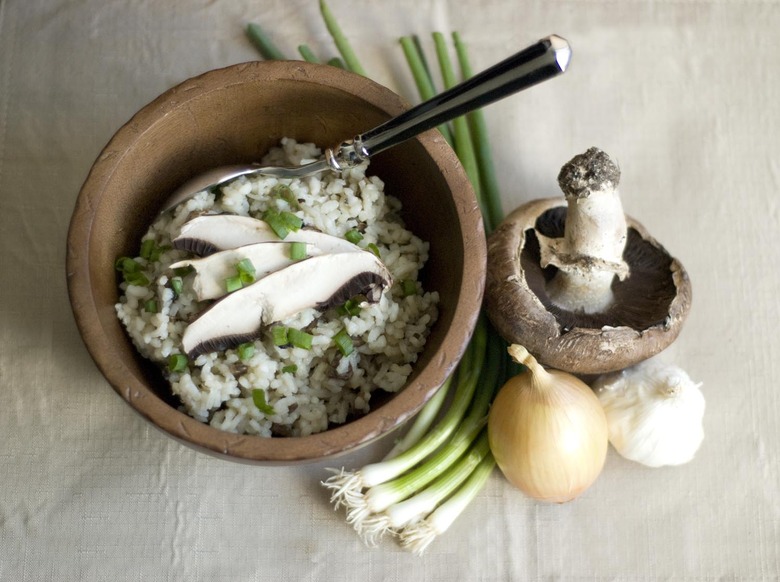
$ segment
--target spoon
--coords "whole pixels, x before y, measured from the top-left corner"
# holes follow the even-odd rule
[[[282,178],[300,178],[327,170],[338,172],[356,166],[368,158],[432,128],[565,72],[572,56],[568,41],[556,35],[551,35],[461,83],[391,119],[379,126],[325,151],[323,159],[296,167],[262,167],[256,164],[249,164],[218,167],[192,178],[175,190],[169,198],[164,211],[172,208],[203,190],[221,186],[241,176],[264,175]]]

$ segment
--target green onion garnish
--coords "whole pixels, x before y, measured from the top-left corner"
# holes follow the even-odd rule
[[[256,271],[254,266],[250,259],[246,258],[240,261],[236,266],[236,270],[240,273],[247,273],[255,276]]]
[[[361,300],[358,298],[353,298],[348,300],[342,305],[337,308],[337,313],[340,315],[354,316],[359,314],[361,310],[360,304]]]
[[[275,414],[273,407],[269,405],[266,401],[265,396],[265,392],[261,389],[253,389],[252,394],[252,398],[255,405],[261,413],[262,412],[264,415],[269,416]]]
[[[283,326],[276,326],[272,328],[272,336],[274,345],[279,347],[288,345],[290,342],[288,335],[288,328]]]
[[[239,358],[242,361],[246,361],[250,359],[254,355],[255,351],[255,347],[254,343],[248,342],[250,343],[244,343],[239,345],[237,349]]]
[[[354,350],[354,345],[352,340],[345,329],[343,328],[333,337],[333,341],[344,356],[349,356]]]
[[[124,274],[124,281],[130,285],[141,286],[148,286],[150,283],[149,279],[140,271],[136,272],[127,272],[127,270]]]
[[[303,220],[294,214],[283,210],[280,214],[281,219],[283,220],[285,225],[289,230],[294,232],[299,230],[303,225]]]
[[[144,310],[148,313],[157,313],[158,311],[158,304],[156,300],[152,299],[145,302],[144,306]]]
[[[140,264],[133,259],[128,257],[121,257],[116,260],[115,266],[116,270],[125,273],[129,273],[136,272],[140,271]]]
[[[183,287],[183,281],[181,277],[175,276],[177,277],[172,277],[170,281],[170,285],[175,297],[178,297],[182,293]]]
[[[351,229],[345,233],[345,239],[353,244],[357,244],[363,239],[363,235],[356,229]]]
[[[402,293],[404,297],[412,296],[417,294],[417,285],[415,281],[411,280],[404,280],[400,282]]]
[[[254,266],[250,259],[246,258],[240,261],[235,267],[242,285],[248,285],[255,282],[255,277],[256,271]]]
[[[300,205],[291,188],[284,184],[278,184],[272,188],[271,195],[286,202],[291,209],[298,210],[300,209]]]
[[[308,257],[306,243],[300,242],[292,242],[290,246],[290,258],[293,260],[302,260]]]
[[[147,239],[142,242],[140,249],[140,256],[145,259],[149,260],[156,247],[155,241],[152,239]]]
[[[227,293],[231,293],[240,289],[243,287],[243,282],[240,275],[237,275],[232,277],[225,279],[225,286]]]
[[[311,350],[312,344],[313,336],[303,331],[293,328],[288,328],[288,337],[289,343],[296,347],[307,350]]]
[[[188,358],[183,354],[172,354],[168,357],[167,364],[168,370],[171,372],[180,372],[186,369],[188,364]]]
[[[294,374],[296,373],[298,368],[297,365],[293,364],[292,365],[288,365],[281,368],[282,373],[287,373]]]
[[[269,208],[263,213],[262,218],[277,235],[281,239],[285,239],[289,233],[290,230],[282,217],[280,212],[274,208]]]
[[[151,252],[149,258],[149,262],[155,262],[159,260],[163,252],[170,250],[171,246],[163,246],[159,247],[155,247]]]
[[[378,258],[381,258],[379,249],[377,245],[373,243],[369,243],[366,248],[371,252]]]

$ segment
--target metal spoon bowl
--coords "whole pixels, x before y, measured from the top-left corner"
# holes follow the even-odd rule
[[[571,49],[567,41],[556,35],[551,35],[427,101],[420,104],[392,119],[333,148],[326,149],[323,159],[296,167],[266,166],[255,164],[218,167],[190,179],[177,188],[168,199],[163,211],[171,209],[203,190],[221,186],[241,176],[262,175],[284,178],[300,178],[328,170],[339,172],[359,164],[370,157],[432,128],[565,72],[570,62]]]

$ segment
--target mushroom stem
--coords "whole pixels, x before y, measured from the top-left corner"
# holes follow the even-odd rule
[[[565,195],[568,206],[563,238],[550,238],[537,233],[540,242],[542,267],[555,266],[559,270],[547,285],[547,293],[553,303],[570,311],[594,313],[607,309],[614,299],[611,287],[616,276],[622,281],[628,274],[628,267],[622,257],[627,239],[627,224],[617,189],[621,170],[602,150],[590,148],[583,154],[576,156],[561,169],[558,182]]]

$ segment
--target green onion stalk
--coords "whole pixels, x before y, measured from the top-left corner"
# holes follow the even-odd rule
[[[419,555],[424,553],[436,537],[444,533],[484,487],[496,465],[487,442],[486,418],[493,398],[506,379],[509,370],[504,342],[492,328],[485,315],[480,314],[471,340],[458,366],[418,414],[405,434],[380,461],[355,470],[329,469],[334,474],[322,483],[329,490],[334,509],[345,508],[347,520],[369,546],[376,545],[387,532],[396,535],[402,547]],[[502,217],[500,200],[484,118],[480,110],[438,128],[455,150],[474,188],[482,213],[486,232],[491,233]],[[418,38],[409,36],[399,40],[422,101],[436,95],[436,88]],[[325,1],[320,0],[322,18],[341,56],[330,59],[327,63],[366,75],[347,39]],[[434,32],[433,39],[445,89],[455,85],[459,80],[449,57],[446,36]],[[247,32],[266,58],[284,58],[258,26],[250,25]],[[466,47],[458,35],[452,34],[461,78],[469,78],[472,74]],[[300,44],[299,51],[306,61],[320,62],[308,46]]]

